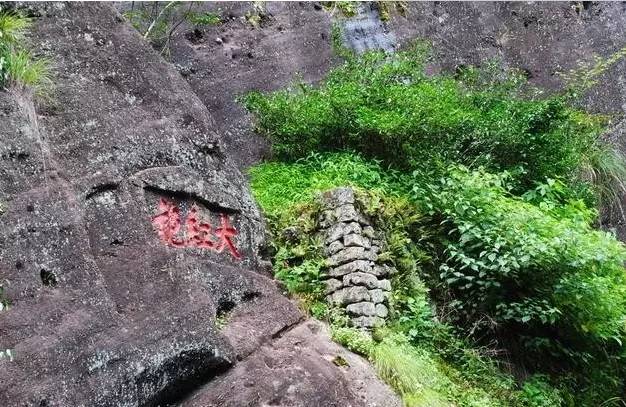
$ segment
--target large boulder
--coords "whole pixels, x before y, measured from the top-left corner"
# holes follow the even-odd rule
[[[11,358],[0,358],[0,406],[155,406],[176,402],[190,390],[224,371],[264,342],[301,319],[300,312],[259,269],[264,232],[263,223],[240,172],[223,151],[212,117],[179,74],[146,44],[109,4],[52,3],[28,6],[34,20],[33,41],[37,52],[49,57],[55,66],[53,92],[36,107],[32,95],[21,89],[0,92],[0,200],[2,208],[0,238],[0,283],[11,306],[0,312],[0,350],[10,349]],[[191,211],[201,232],[192,234]]]

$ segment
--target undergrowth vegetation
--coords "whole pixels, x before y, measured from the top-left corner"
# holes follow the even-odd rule
[[[51,83],[49,66],[49,62],[45,59],[35,59],[25,47],[25,34],[30,25],[29,19],[11,11],[4,11],[0,6],[0,88],[12,86],[26,86],[40,94],[50,87]]]
[[[273,230],[275,273],[289,291],[303,298],[307,311],[332,323],[334,339],[370,359],[382,378],[395,388],[408,406],[621,406],[624,388],[626,323],[626,248],[610,233],[596,229],[599,205],[613,202],[623,194],[624,161],[618,150],[600,141],[608,119],[573,108],[571,90],[548,96],[526,85],[522,75],[489,64],[481,69],[466,68],[451,75],[426,76],[422,70],[429,53],[422,43],[392,56],[376,52],[349,58],[317,86],[301,84],[271,94],[251,93],[243,101],[257,117],[258,131],[271,139],[277,160],[251,168],[252,189]],[[320,277],[325,272],[321,246],[315,235],[318,212],[315,196],[321,191],[344,185],[355,187],[360,207],[384,233],[387,244],[380,258],[396,266],[387,325],[369,336],[348,327],[341,313],[324,305]]]

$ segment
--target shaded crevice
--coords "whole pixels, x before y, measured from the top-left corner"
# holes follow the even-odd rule
[[[218,306],[216,312],[216,317],[219,318],[223,317],[229,313],[236,307],[236,303],[234,301],[226,300],[223,300],[219,301]]]
[[[304,316],[301,316],[300,318],[291,324],[285,326],[273,334],[271,337],[272,341],[280,338],[287,333],[295,328],[299,325],[304,321]]]
[[[209,201],[201,197],[196,194],[183,191],[167,190],[152,186],[146,185],[148,186],[144,186],[144,190],[155,194],[161,196],[172,198],[175,200],[187,201],[188,200],[194,201],[199,203],[211,212],[216,212],[223,213],[227,215],[240,214],[242,211],[232,208],[228,208],[221,205],[216,202]]]
[[[58,280],[56,274],[52,271],[42,268],[40,271],[40,277],[43,285],[49,287],[56,287],[58,282]]]
[[[232,361],[216,355],[212,349],[195,349],[197,350],[184,351],[167,360],[154,371],[147,372],[134,378],[138,394],[148,394],[150,390],[160,385],[163,377],[168,376],[177,378],[168,382],[168,386],[157,392],[139,406],[144,407],[164,407],[177,405],[200,387],[205,385],[215,378],[230,369],[233,365]]]
[[[90,190],[87,194],[85,198],[87,200],[91,199],[95,196],[104,192],[117,190],[119,184],[115,183],[105,183],[103,184],[97,185],[91,188]]]
[[[233,311],[239,305],[253,301],[263,295],[259,292],[255,291],[247,291],[242,294],[238,299],[226,298],[222,298],[219,300],[216,312],[216,318],[220,318],[225,316]]]

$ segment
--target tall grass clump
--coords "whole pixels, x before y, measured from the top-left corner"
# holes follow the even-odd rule
[[[43,93],[52,83],[50,75],[49,61],[45,59],[36,59],[32,55],[25,47],[25,36],[26,32],[30,26],[30,20],[17,13],[9,11],[4,11],[0,9],[0,87],[21,86],[27,87],[39,94]]]

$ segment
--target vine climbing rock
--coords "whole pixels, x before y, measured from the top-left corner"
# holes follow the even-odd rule
[[[325,247],[326,261],[330,269],[325,274],[325,292],[327,301],[332,305],[344,307],[353,326],[366,329],[381,325],[388,314],[387,304],[391,286],[389,277],[396,272],[395,268],[378,261],[378,256],[384,244],[384,239],[381,233],[375,231],[369,219],[359,210],[353,189],[344,187],[325,192],[321,197],[322,212],[319,220],[320,230]]]
[[[303,318],[297,307],[281,294],[264,271],[265,261],[259,254],[264,244],[264,224],[243,177],[224,150],[210,113],[175,69],[157,54],[109,3],[77,3],[21,4],[32,18],[33,52],[53,60],[55,87],[48,98],[35,104],[32,95],[23,89],[0,90],[0,223],[0,281],[3,298],[10,305],[0,311],[0,353],[11,357],[0,357],[0,406],[53,407],[82,406],[161,406],[178,404],[198,390],[210,391],[216,379],[261,350],[287,366],[297,363],[292,359],[280,359],[278,339],[299,328]],[[306,377],[335,377],[338,389],[350,388],[362,375],[374,373],[366,367],[345,377],[321,350],[305,349],[316,364],[294,366]],[[276,394],[264,393],[268,399],[259,398],[254,377],[248,377],[249,399],[233,405],[270,405]],[[328,405],[345,406],[364,405],[356,393],[327,394]],[[326,384],[313,380],[306,395],[326,392]],[[275,372],[274,381],[287,383],[289,369]],[[380,382],[381,391],[394,401],[393,393]],[[326,335],[318,339],[332,345]]]

